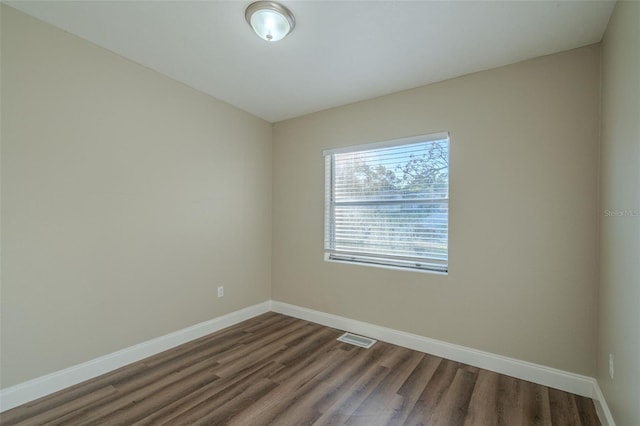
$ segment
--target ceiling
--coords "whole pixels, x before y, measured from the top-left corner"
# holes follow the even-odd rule
[[[281,1],[294,13],[297,22],[294,31],[281,42],[269,43],[258,38],[244,20],[244,10],[251,0],[243,1],[4,1],[11,6],[271,122],[278,121],[455,77],[470,73],[599,42],[602,37],[614,6],[614,1],[577,0],[573,1],[312,1]]]

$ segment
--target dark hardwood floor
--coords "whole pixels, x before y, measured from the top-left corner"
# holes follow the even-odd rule
[[[268,313],[51,395],[0,414],[1,425],[184,425],[191,424],[214,425],[375,425],[599,425],[593,402],[589,399],[379,341],[369,350],[336,341],[340,331],[275,313]]]

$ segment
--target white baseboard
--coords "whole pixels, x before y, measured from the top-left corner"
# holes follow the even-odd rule
[[[4,411],[98,376],[169,349],[228,327],[251,318],[270,311],[271,302],[267,301],[186,328],[115,352],[35,379],[4,389],[0,390],[0,412]]]
[[[603,426],[615,426],[607,405],[595,379],[590,377],[482,351],[384,327],[280,302],[272,301],[272,311],[342,330],[351,332],[459,362],[532,382],[594,399],[597,411]]]
[[[603,394],[596,380],[594,378],[594,391],[596,396],[593,398],[597,414],[603,426],[615,426],[615,422],[607,404]]]

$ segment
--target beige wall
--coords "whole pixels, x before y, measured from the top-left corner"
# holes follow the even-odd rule
[[[599,46],[590,46],[334,109],[282,122],[274,126],[274,224],[272,293],[273,299],[570,371],[590,375],[595,374],[597,179],[599,119]],[[332,148],[441,131],[451,132],[450,221],[450,273],[446,276],[323,262],[323,149]]]
[[[2,195],[1,384],[4,388],[269,299],[271,268],[271,125],[261,120],[69,34],[2,5]],[[225,298],[216,299],[217,285],[225,285]]]
[[[598,362],[597,378],[618,426],[640,425],[640,179],[640,2],[618,1],[604,38],[602,53],[602,115],[600,199],[600,272]],[[614,354],[615,375],[612,381],[608,373],[608,353]]]

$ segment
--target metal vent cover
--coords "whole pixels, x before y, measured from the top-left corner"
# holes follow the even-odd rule
[[[378,341],[373,339],[366,337],[361,336],[346,332],[336,340],[343,342],[364,348],[370,348]]]

